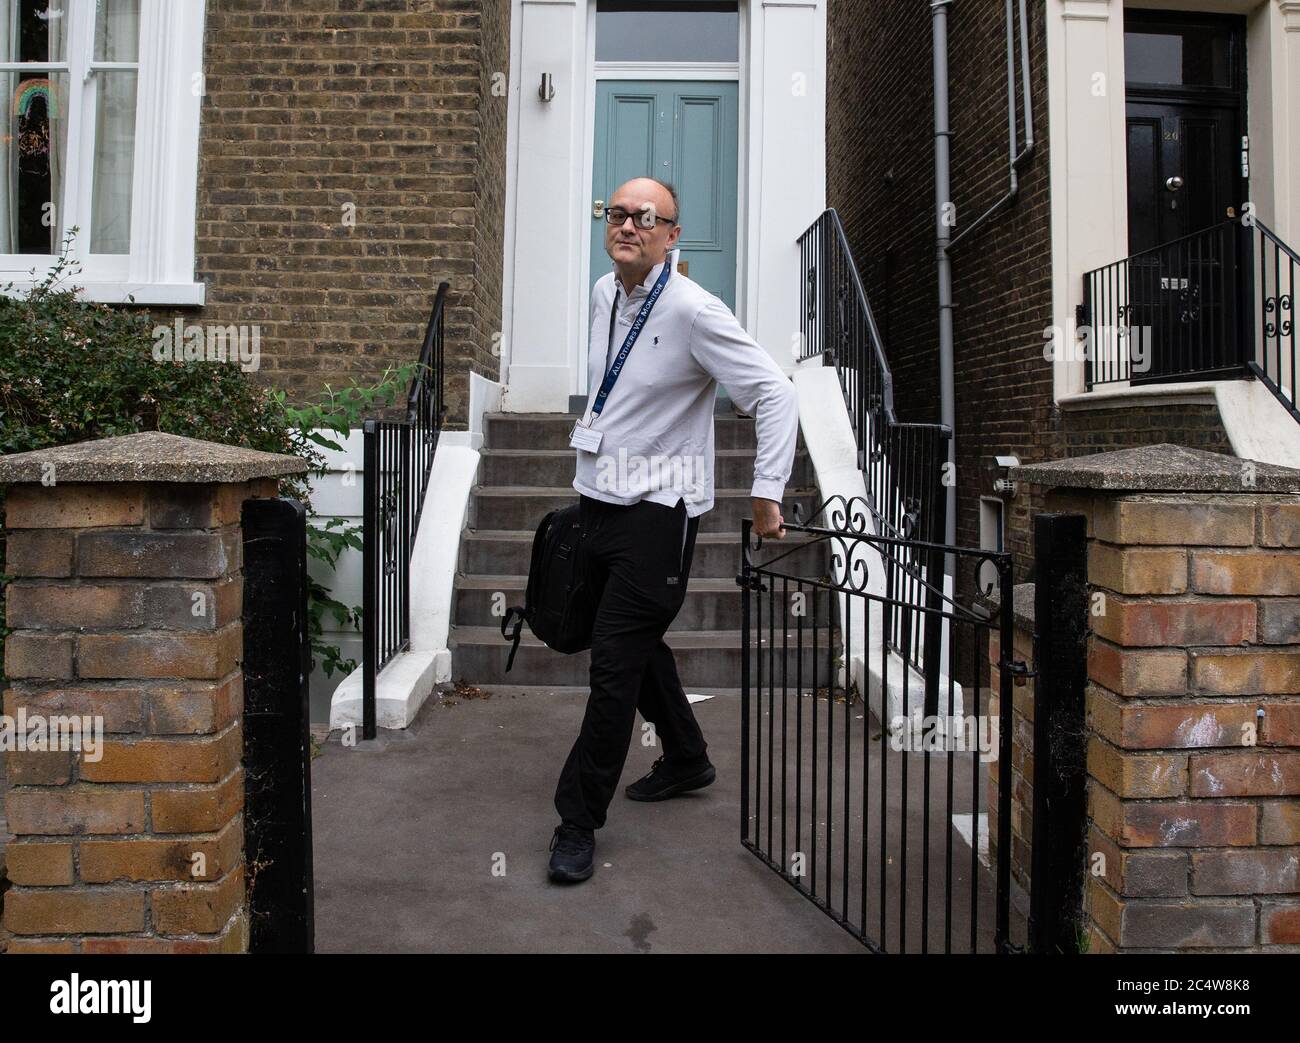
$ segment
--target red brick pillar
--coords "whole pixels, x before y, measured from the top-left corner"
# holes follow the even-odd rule
[[[1047,499],[1048,510],[1080,510],[1089,517],[1089,582],[1092,600],[1088,702],[1089,835],[1085,922],[1091,952],[1261,950],[1300,943],[1300,494],[1300,473],[1164,445],[1023,468],[1017,476],[1058,487]]]
[[[7,584],[4,713],[14,723],[76,718],[104,730],[100,748],[9,752],[4,805],[12,837],[4,854],[11,887],[3,901],[10,952],[242,952],[247,946],[243,861],[241,504],[251,496],[276,495],[275,476],[303,471],[301,460],[150,433],[0,458],[0,482],[11,482],[5,502]]]

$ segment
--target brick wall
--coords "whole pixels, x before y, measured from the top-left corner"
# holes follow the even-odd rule
[[[103,722],[101,750],[16,750],[7,755],[4,803],[12,838],[5,852],[10,887],[2,902],[10,952],[184,952],[241,951],[247,947],[243,821],[242,542],[239,510],[249,495],[275,495],[276,481],[268,480],[211,484],[15,484],[6,499],[7,637],[3,707],[8,718],[88,717]]]
[[[939,419],[931,17],[929,5],[831,3],[829,17],[828,202],[839,210],[886,345],[894,376],[896,407],[902,421],[935,421]],[[1026,462],[1051,456],[1051,366],[1042,358],[1043,330],[1050,322],[1045,33],[1042,3],[1031,3],[1031,52],[1034,77],[1036,156],[1023,171],[1019,201],[953,253],[956,394],[958,445],[959,540],[977,547],[980,462],[992,454],[1015,452]],[[950,8],[952,183],[960,231],[1007,191],[1007,138],[1004,10],[1001,3],[967,4]],[[1008,533],[1020,566],[1030,559],[1028,524]]]
[[[208,0],[204,54],[207,94],[202,104],[196,272],[208,285],[207,306],[184,313],[188,321],[261,326],[262,378],[288,390],[295,399],[311,398],[327,384],[374,380],[387,364],[413,359],[439,280],[451,282],[451,307],[446,319],[448,424],[465,426],[469,370],[498,380],[500,358],[493,353],[493,336],[500,327],[505,159],[505,92],[493,93],[494,74],[507,72],[509,0],[301,0],[289,6],[265,0]],[[355,206],[355,228],[343,222],[346,204]]]
[[[1232,454],[1231,446],[1216,405],[1208,403],[1060,411],[1058,441],[1062,456],[1075,456],[1173,441],[1177,444],[1213,452]],[[1178,433],[1176,438],[1169,438],[1171,432]]]
[[[1300,946],[1300,601],[1300,495],[1137,494],[1051,495],[1055,508],[1082,510],[1089,518],[1089,582],[1094,594],[1088,689],[1089,868],[1086,909],[1090,951],[1281,950]]]
[[[478,360],[487,367],[478,371],[494,380],[500,379],[500,339],[503,296],[505,192],[509,54],[510,0],[478,0],[481,16],[479,48],[479,96],[474,228],[474,280],[464,291],[475,322],[471,338]],[[463,403],[449,403],[449,416],[454,414],[460,428],[468,405],[467,396]],[[488,363],[483,358],[484,351],[491,357]]]

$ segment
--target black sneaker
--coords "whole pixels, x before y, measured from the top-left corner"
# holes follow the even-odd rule
[[[555,829],[550,846],[552,853],[549,864],[549,875],[552,880],[574,882],[586,880],[594,873],[594,831],[577,826],[563,823]]]
[[[665,800],[681,793],[706,787],[716,780],[716,771],[713,765],[705,759],[701,768],[699,761],[684,765],[676,765],[661,756],[654,763],[649,773],[625,788],[625,794],[629,799],[647,802]]]

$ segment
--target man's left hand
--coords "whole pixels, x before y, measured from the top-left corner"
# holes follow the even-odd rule
[[[780,511],[780,502],[762,498],[752,498],[753,528],[753,533],[761,538],[770,538],[781,539],[785,537],[786,531],[783,527],[784,519]]]

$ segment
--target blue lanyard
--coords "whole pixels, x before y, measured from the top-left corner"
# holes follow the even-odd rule
[[[606,374],[592,407],[592,422],[601,414],[607,397],[614,386],[628,357],[669,277],[672,265],[671,257],[666,257],[660,275],[642,306],[619,352]],[[617,307],[618,293],[617,289],[611,313],[611,329],[614,311]]]

